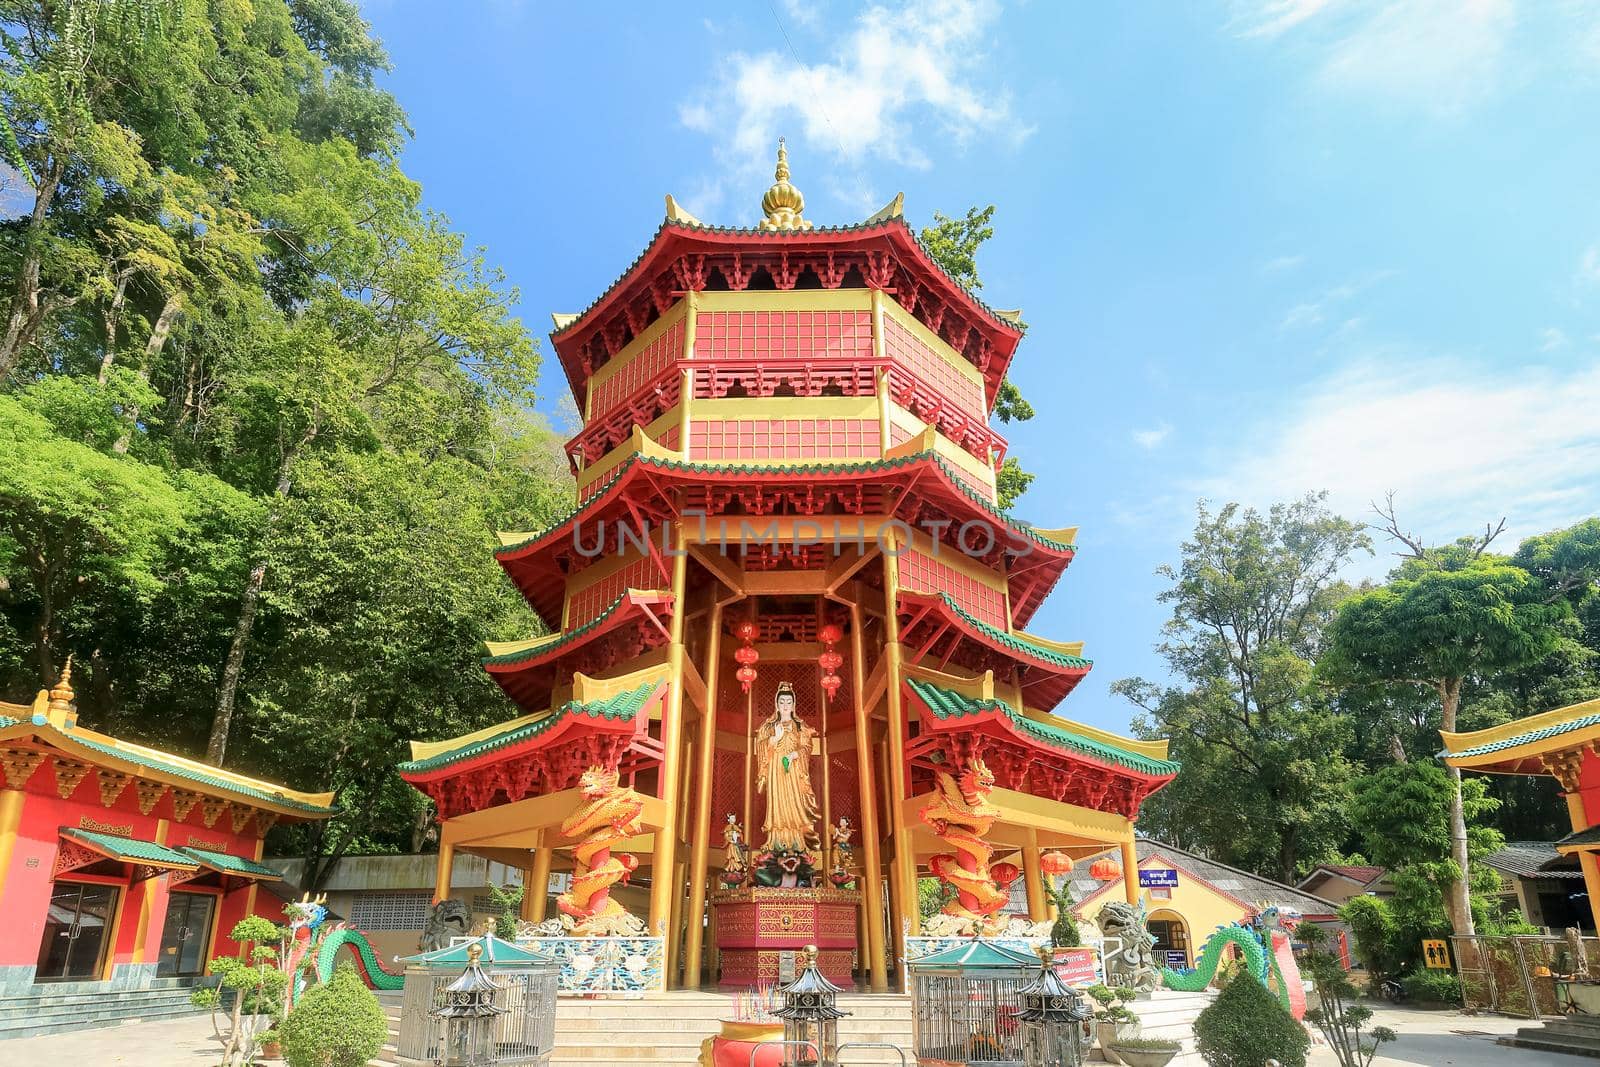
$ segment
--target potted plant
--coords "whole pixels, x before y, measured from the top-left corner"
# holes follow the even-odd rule
[[[1109,1062],[1119,1064],[1123,1062],[1113,1051],[1115,1045],[1140,1037],[1142,1025],[1138,1017],[1127,1005],[1138,997],[1137,989],[1122,987],[1112,988],[1098,984],[1088,988],[1087,993],[1096,1005],[1094,1012],[1096,1040]]]
[[[1128,1067],[1165,1067],[1181,1050],[1181,1043],[1171,1039],[1149,1038],[1134,1038],[1126,1040],[1118,1041],[1111,1046],[1111,1051]]]
[[[267,1059],[281,1059],[281,1052],[280,1035],[276,1029],[270,1029],[256,1036],[260,1046],[260,1055]]]

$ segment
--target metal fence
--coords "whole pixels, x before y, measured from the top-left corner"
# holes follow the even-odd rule
[[[1470,1010],[1486,1011],[1526,1018],[1559,1014],[1554,980],[1549,976],[1568,944],[1563,937],[1543,935],[1485,936],[1451,937],[1457,973],[1462,985],[1464,1006]],[[1591,970],[1600,973],[1600,938],[1584,937],[1581,942]]]
[[[495,1064],[545,1066],[554,1047],[557,974],[553,967],[495,967],[488,972],[501,989],[494,994],[494,1003],[505,1012],[495,1018]],[[442,1029],[431,1013],[445,1003],[445,987],[460,977],[459,971],[413,966],[406,970],[396,1060],[404,1067],[431,1067],[439,1061]]]

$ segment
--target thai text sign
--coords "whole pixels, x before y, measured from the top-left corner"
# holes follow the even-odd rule
[[[1053,961],[1055,972],[1067,985],[1078,987],[1102,983],[1104,978],[1099,952],[1091,947],[1059,948],[1054,950]]]
[[[1178,886],[1178,872],[1173,869],[1156,869],[1140,869],[1139,874],[1139,886],[1148,888],[1152,887],[1171,888]]]

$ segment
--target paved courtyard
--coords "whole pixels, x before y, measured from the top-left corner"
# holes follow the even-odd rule
[[[68,1063],[138,1067],[204,1067],[214,1064],[220,1047],[205,1016],[198,1016],[56,1035],[0,1042],[0,1067],[37,1067],[41,1064]],[[1493,1016],[1467,1016],[1459,1013],[1405,1010],[1385,1006],[1377,1009],[1377,1021],[1398,1031],[1401,1039],[1385,1047],[1385,1053],[1373,1062],[1375,1067],[1549,1067],[1553,1063],[1579,1064],[1582,1060],[1502,1047],[1494,1043],[1494,1037],[1515,1031],[1524,1021]],[[1312,1067],[1335,1067],[1336,1061],[1326,1049],[1318,1049],[1311,1058]]]

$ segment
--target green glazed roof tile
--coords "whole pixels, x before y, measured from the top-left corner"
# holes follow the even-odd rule
[[[443,948],[400,958],[406,963],[457,969],[466,966],[470,959],[470,949],[476,944],[481,950],[481,964],[511,966],[522,964],[552,964],[556,962],[552,957],[530,950],[492,935],[483,935],[472,941],[466,941]]]
[[[975,939],[908,961],[907,965],[913,970],[954,968],[959,970],[1024,969],[1036,969],[1040,966],[1037,957],[1023,955],[1004,946],[980,939]]]
[[[282,878],[281,872],[247,858],[190,847],[184,847],[179,850],[208,867],[227,873],[273,878]]]
[[[1439,756],[1456,759],[1486,755],[1540,741],[1573,731],[1600,724],[1600,712],[1517,735],[1498,741],[1477,746],[1454,753],[1442,751]]]
[[[972,698],[918,678],[908,678],[907,682],[922,701],[940,720],[955,719],[990,711],[1002,712],[1017,729],[1048,745],[1104,762],[1113,763],[1147,775],[1172,775],[1178,773],[1179,765],[1176,761],[1155,759],[1092,739],[1062,727],[1041,722],[1022,715],[1004,701]]]
[[[481,662],[483,666],[516,664],[538,658],[571,645],[609,620],[621,607],[629,595],[625,590],[595,617],[582,625],[561,635],[557,640],[521,651],[483,658]]]
[[[179,764],[145,758],[144,754],[99,743],[68,730],[63,733],[75,743],[124,761],[137,763],[196,782],[209,788],[292,809],[321,815],[332,814],[336,809],[295,800],[282,794],[247,786]]]
[[[1070,655],[1035,644],[999,628],[966,612],[948,593],[940,592],[935,595],[969,627],[982,633],[1012,651],[1028,655],[1067,669],[1087,669],[1092,667],[1092,660],[1079,656]]]
[[[189,869],[196,868],[196,861],[180,852],[154,842],[74,828],[63,828],[60,832],[62,836],[79,841],[120,860],[178,866]]]
[[[591,719],[632,720],[645,706],[661,685],[660,681],[649,681],[632,690],[624,691],[607,700],[587,703],[569,702],[543,718],[423,759],[401,763],[398,768],[403,773],[425,773],[539,736],[570,716],[585,716]]]

